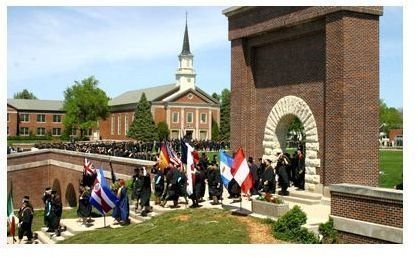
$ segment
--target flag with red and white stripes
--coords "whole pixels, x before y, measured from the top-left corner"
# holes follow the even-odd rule
[[[183,170],[183,164],[181,160],[173,149],[170,143],[166,145],[167,152],[169,156],[170,161],[177,167],[178,166],[180,166],[181,170]]]
[[[240,147],[234,157],[234,159],[231,168],[231,173],[233,177],[237,182],[240,186],[243,193],[248,193],[252,186],[252,175],[251,175],[247,161],[245,157],[243,149]]]
[[[94,176],[96,173],[95,167],[94,166],[91,161],[90,161],[86,158],[84,158],[84,173],[88,174],[90,176]]]

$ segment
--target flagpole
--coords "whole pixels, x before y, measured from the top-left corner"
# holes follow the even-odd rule
[[[106,228],[106,221],[105,217],[106,219],[106,215],[104,212],[103,216],[104,220],[104,228]]]

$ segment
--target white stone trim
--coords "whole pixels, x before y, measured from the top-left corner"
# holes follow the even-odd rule
[[[401,228],[394,227],[368,222],[352,219],[331,215],[330,216],[333,220],[334,228],[340,231],[346,232],[354,234],[368,237],[387,241],[395,243],[403,243],[403,229]]]
[[[263,158],[270,158],[274,163],[276,160],[275,153],[279,152],[283,152],[280,143],[284,143],[287,131],[287,126],[293,116],[298,117],[302,123],[305,129],[306,139],[306,155],[305,163],[307,176],[305,177],[306,187],[313,192],[320,181],[320,176],[316,174],[316,168],[320,166],[320,160],[318,157],[319,145],[317,127],[312,111],[304,100],[298,97],[289,95],[280,99],[272,109],[267,119],[265,128],[263,144],[264,150],[264,154]]]

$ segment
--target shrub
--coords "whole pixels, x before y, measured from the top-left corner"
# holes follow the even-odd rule
[[[328,244],[334,244],[339,242],[337,229],[335,230],[333,225],[333,221],[331,218],[325,223],[321,223],[318,230],[320,235],[322,235],[322,238],[321,243]]]
[[[301,228],[306,223],[307,219],[306,214],[302,211],[300,207],[296,205],[290,210],[285,214],[277,220],[277,221],[273,226],[273,235],[277,238],[286,241],[297,242],[301,243],[312,244],[319,243],[319,239],[314,233],[309,231],[305,228]]]

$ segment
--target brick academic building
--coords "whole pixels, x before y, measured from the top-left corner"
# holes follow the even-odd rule
[[[127,132],[134,118],[134,113],[142,94],[145,93],[147,100],[151,102],[151,110],[155,124],[165,120],[170,131],[170,138],[176,139],[186,135],[194,139],[203,140],[211,140],[212,124],[215,120],[219,126],[220,120],[220,106],[218,101],[196,86],[196,75],[193,65],[193,56],[190,49],[188,30],[186,22],[182,50],[179,56],[179,65],[175,75],[176,83],[125,92],[109,101],[110,115],[106,120],[99,121],[99,131],[88,130],[87,135],[96,139],[109,140],[129,140]],[[56,137],[60,137],[64,130],[62,121],[65,115],[62,109],[62,101],[46,100],[32,100],[8,99],[8,136],[27,136],[31,135],[42,136],[50,134]],[[76,135],[77,131],[72,131],[71,135]]]

